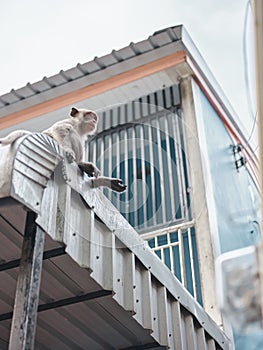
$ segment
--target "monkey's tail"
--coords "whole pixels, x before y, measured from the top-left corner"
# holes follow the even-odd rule
[[[19,138],[26,135],[30,134],[30,132],[25,130],[18,130],[10,133],[10,134],[3,138],[0,138],[0,144],[5,145],[11,144],[17,140]]]

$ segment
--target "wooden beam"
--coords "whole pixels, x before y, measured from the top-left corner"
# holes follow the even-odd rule
[[[32,212],[28,212],[27,215],[22,251],[16,293],[9,345],[9,350],[27,350],[34,349],[35,336],[37,313],[42,267],[42,260],[44,248],[44,241],[45,235],[41,228],[35,224],[36,214]]]

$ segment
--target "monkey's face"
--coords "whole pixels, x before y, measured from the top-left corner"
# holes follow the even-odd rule
[[[85,109],[77,109],[73,107],[70,115],[74,118],[76,125],[77,123],[78,130],[80,135],[91,134],[95,133],[99,119],[97,113],[93,111]]]
[[[96,131],[98,122],[98,115],[93,111],[82,111],[84,112],[80,112],[80,118],[79,116],[80,122],[81,127],[82,125],[83,131],[85,130],[86,133],[93,133]]]

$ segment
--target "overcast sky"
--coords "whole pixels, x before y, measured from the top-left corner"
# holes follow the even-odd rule
[[[248,116],[245,93],[243,55],[243,38],[245,10],[248,0],[92,0],[11,0],[1,1],[0,10],[1,51],[0,62],[0,95],[23,86],[28,82],[34,83],[46,76],[57,74],[61,69],[65,70],[99,56],[109,53],[114,49],[119,49],[133,42],[143,40],[158,30],[179,24],[184,24],[199,50],[237,112],[241,115],[242,119],[251,120]],[[248,38],[252,38],[249,32]]]

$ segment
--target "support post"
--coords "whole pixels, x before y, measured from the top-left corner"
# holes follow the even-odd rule
[[[184,119],[186,150],[187,158],[190,165],[189,169],[189,173],[191,181],[191,206],[195,219],[196,238],[198,251],[198,261],[199,265],[202,290],[202,294],[203,306],[205,310],[213,319],[218,325],[222,324],[221,315],[217,307],[215,291],[215,281],[214,260],[218,247],[216,235],[211,236],[211,227],[216,230],[215,215],[212,215],[213,211],[213,199],[209,197],[210,193],[208,187],[208,175],[204,173],[202,162],[205,155],[207,153],[205,145],[200,143],[201,141],[199,137],[201,126],[197,124],[199,119],[197,100],[196,102],[193,78],[190,75],[180,80],[180,84],[182,100],[182,108],[184,115]],[[207,202],[209,200],[209,209]],[[203,148],[201,154],[201,146]]]
[[[9,345],[9,350],[30,350],[34,348],[37,314],[42,266],[42,260],[44,248],[44,243],[45,235],[41,228],[35,224],[36,214],[32,212],[28,212],[27,216],[20,264],[13,315],[12,322]]]

